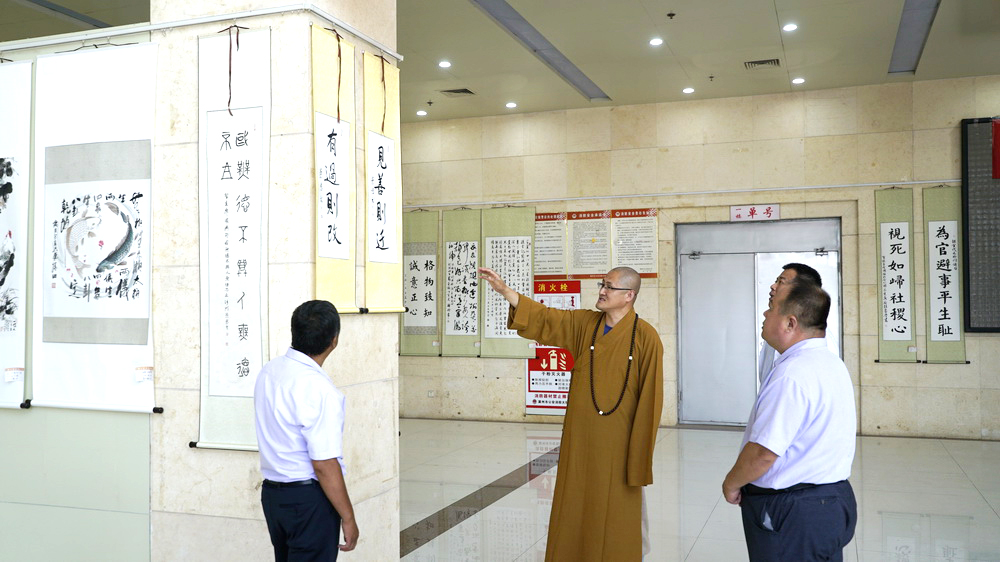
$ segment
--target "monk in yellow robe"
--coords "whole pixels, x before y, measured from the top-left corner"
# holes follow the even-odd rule
[[[497,273],[487,268],[478,269],[482,278],[511,304],[507,326],[522,337],[569,350],[575,359],[560,446],[556,483],[547,539],[546,562],[637,561],[643,557],[642,514],[642,486],[652,484],[652,456],[662,408],[662,343],[655,328],[637,316],[633,308],[642,280],[633,268],[613,268],[599,283],[598,311],[550,309],[509,288]]]

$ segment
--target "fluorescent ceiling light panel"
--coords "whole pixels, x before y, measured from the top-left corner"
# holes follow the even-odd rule
[[[609,96],[604,92],[513,8],[504,0],[470,0],[544,63],[553,70],[588,99],[592,101],[610,100]]]
[[[888,72],[892,74],[899,73],[914,73],[917,67],[939,6],[940,0],[905,0],[896,37]]]

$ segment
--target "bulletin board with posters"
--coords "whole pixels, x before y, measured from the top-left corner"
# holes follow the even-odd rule
[[[535,278],[541,280],[564,279],[600,279],[612,268],[626,266],[635,269],[642,278],[656,278],[658,273],[658,225],[656,208],[639,209],[611,209],[535,214],[535,253],[534,270]]]

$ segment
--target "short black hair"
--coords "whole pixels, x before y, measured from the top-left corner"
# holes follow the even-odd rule
[[[793,286],[780,304],[780,313],[784,315],[794,315],[798,320],[801,327],[806,329],[826,331],[827,321],[831,305],[831,300],[827,292],[817,285],[809,283],[798,283]]]
[[[792,262],[783,266],[783,270],[791,269],[796,271],[796,277],[794,283],[798,283],[801,281],[813,284],[818,287],[822,287],[822,280],[820,274],[813,268],[805,264]]]
[[[338,336],[340,331],[340,319],[338,311],[332,303],[322,300],[313,300],[302,303],[294,310],[291,319],[292,348],[310,356],[320,355],[329,348],[334,338]]]

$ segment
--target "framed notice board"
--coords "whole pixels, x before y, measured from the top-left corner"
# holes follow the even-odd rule
[[[997,250],[1000,246],[1000,119],[978,118],[962,120],[962,216],[964,260],[963,265],[965,330],[975,332],[1000,332],[1000,254]]]

